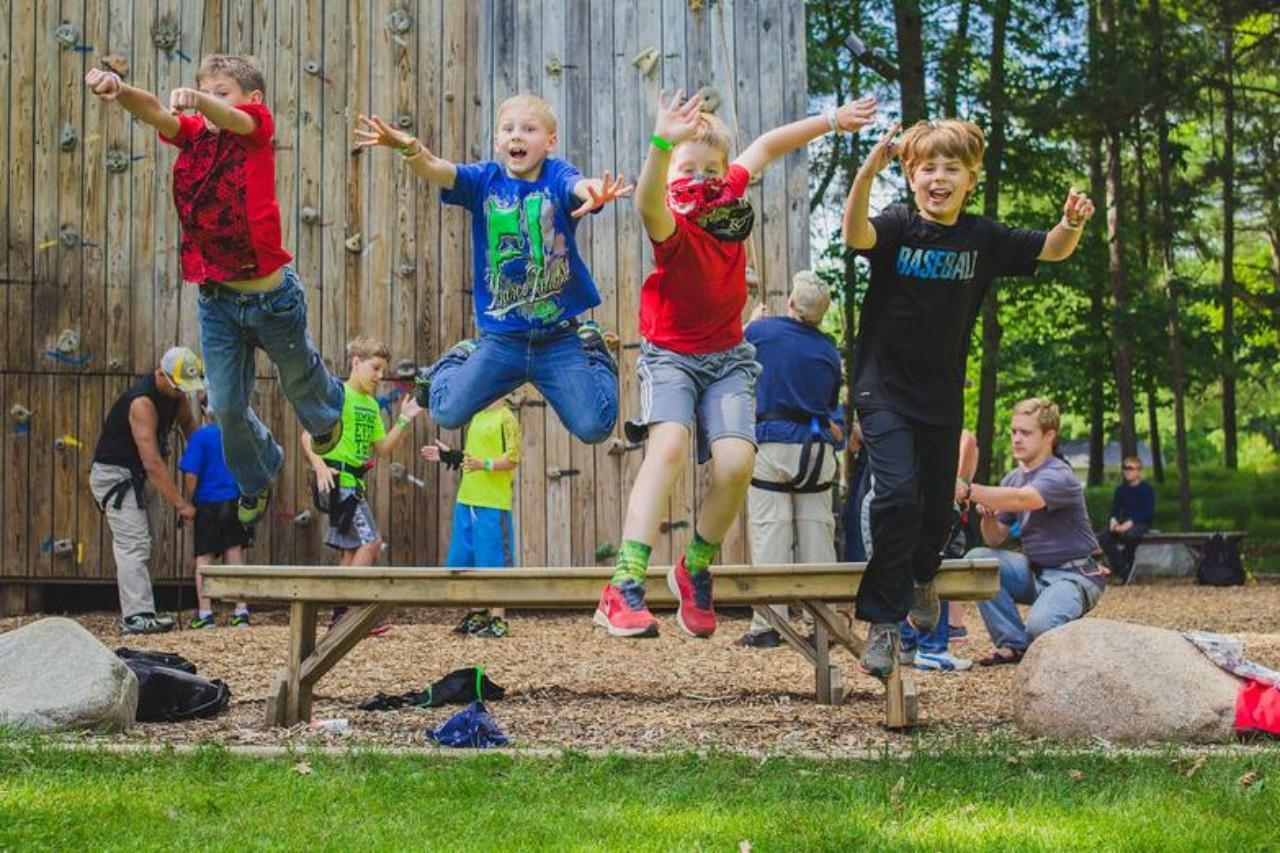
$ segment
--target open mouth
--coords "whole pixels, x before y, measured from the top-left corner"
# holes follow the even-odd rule
[[[934,188],[929,191],[928,196],[931,202],[937,204],[945,204],[952,197],[953,193],[952,189],[940,188]]]
[[[527,149],[521,146],[510,146],[508,149],[508,155],[511,160],[519,162],[525,158],[527,154]]]

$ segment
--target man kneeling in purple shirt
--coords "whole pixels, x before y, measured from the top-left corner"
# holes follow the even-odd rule
[[[1095,607],[1104,590],[1107,571],[1094,557],[1099,548],[1086,511],[1083,486],[1069,465],[1056,455],[1060,426],[1059,408],[1047,398],[1030,398],[1015,405],[1011,420],[1012,449],[1019,466],[1004,477],[999,487],[971,485],[968,497],[980,508],[982,540],[990,547],[970,550],[968,558],[998,558],[1000,565],[1000,591],[993,600],[981,602],[978,606],[996,651],[978,664],[988,666],[1019,662],[1032,641],[1044,632],[1079,618]],[[1022,553],[998,549],[1016,525],[1022,545]],[[1032,605],[1025,624],[1020,617],[1017,604]]]

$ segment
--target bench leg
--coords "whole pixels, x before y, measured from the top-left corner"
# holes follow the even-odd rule
[[[816,700],[818,704],[837,704],[833,701],[831,686],[830,641],[826,627],[821,621],[815,620],[814,646],[816,655],[815,668],[815,684]]]
[[[317,605],[312,602],[292,602],[290,613],[290,640],[288,670],[289,676],[287,689],[284,699],[284,726],[291,726],[310,719],[312,694],[310,684],[304,683],[301,676],[303,664],[314,650],[317,615]]]
[[[886,726],[891,729],[906,729],[915,726],[918,721],[918,706],[916,685],[913,678],[903,675],[903,666],[900,662],[900,640],[895,636],[892,650],[894,666],[885,682],[886,692]]]

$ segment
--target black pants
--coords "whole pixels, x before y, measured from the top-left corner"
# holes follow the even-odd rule
[[[929,425],[883,409],[858,412],[874,483],[870,517],[873,552],[857,596],[856,617],[871,623],[898,623],[907,616],[913,592],[913,582],[926,583],[936,575],[949,530],[953,509],[960,428]]]
[[[1116,574],[1119,579],[1127,582],[1132,571],[1136,550],[1141,540],[1151,525],[1136,524],[1128,530],[1119,534],[1106,530],[1098,535],[1098,540],[1107,557],[1107,564]]]

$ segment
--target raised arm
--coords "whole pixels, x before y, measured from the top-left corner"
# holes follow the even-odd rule
[[[1094,205],[1087,195],[1072,187],[1064,204],[1062,220],[1049,231],[1038,259],[1051,262],[1064,260],[1073,253],[1080,239],[1084,226],[1092,217],[1095,211]]]
[[[422,411],[413,394],[406,394],[399,414],[392,429],[385,434],[382,438],[372,444],[372,449],[377,456],[384,457],[390,455],[406,436],[411,433],[410,425],[413,419]]]
[[[368,116],[361,114],[358,119],[363,128],[358,127],[355,132],[357,149],[378,146],[393,148],[405,159],[412,171],[429,182],[444,189],[453,189],[457,175],[457,165],[451,161],[435,156],[417,138],[392,127],[376,115]]]
[[[85,75],[85,84],[93,94],[105,101],[116,101],[136,118],[154,127],[161,133],[172,140],[180,130],[180,123],[176,115],[167,110],[155,96],[149,92],[123,83],[120,77],[112,71],[94,68]]]
[[[683,90],[678,90],[668,101],[665,92],[659,94],[653,137],[636,186],[635,205],[650,239],[660,243],[669,238],[675,230],[675,221],[666,204],[667,176],[673,149],[682,142],[690,138],[697,127],[702,100],[698,94],[683,102]]]
[[[244,111],[216,97],[192,88],[176,88],[170,94],[170,112],[176,115],[184,110],[196,110],[202,114],[221,130],[243,136],[253,133],[257,126],[255,119]]]
[[[869,200],[875,176],[885,168],[897,154],[894,138],[901,127],[896,121],[871,149],[855,177],[844,209],[842,234],[845,245],[858,250],[868,250],[875,247],[877,239],[876,231],[869,218]]]
[[[607,169],[603,174],[603,178],[581,178],[574,186],[574,193],[583,203],[571,213],[573,218],[581,218],[611,201],[631,195],[635,185],[625,183],[625,177],[620,173],[615,179]]]
[[[734,161],[753,175],[760,173],[773,161],[831,131],[856,132],[871,122],[875,116],[876,98],[866,97],[827,111],[824,115],[808,117],[770,130],[756,139]]]

